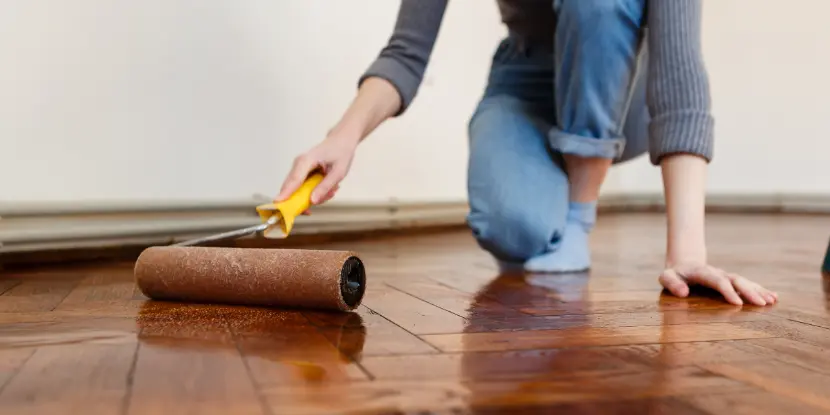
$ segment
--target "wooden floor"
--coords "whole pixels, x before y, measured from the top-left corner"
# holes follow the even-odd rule
[[[0,280],[0,414],[339,414],[431,413],[472,414],[626,413],[643,414],[830,414],[830,300],[819,269],[830,235],[830,217],[784,216],[712,216],[709,224],[710,254],[713,264],[761,281],[780,294],[780,303],[772,308],[736,307],[704,295],[681,300],[663,295],[655,280],[662,265],[665,229],[661,215],[603,216],[592,240],[595,264],[591,275],[498,276],[493,264],[465,232],[326,245],[321,248],[357,250],[367,265],[369,288],[359,313],[335,314],[163,303],[147,301],[133,286],[131,263],[101,264],[5,273]]]

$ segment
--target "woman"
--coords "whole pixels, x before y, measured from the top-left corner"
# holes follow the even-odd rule
[[[610,166],[648,152],[652,163],[662,168],[668,225],[666,266],[658,281],[675,296],[687,297],[690,285],[699,284],[718,290],[729,303],[775,304],[778,296],[754,282],[708,265],[704,233],[705,175],[713,150],[713,118],[711,114],[708,78],[701,54],[701,0],[498,0],[502,18],[510,33],[495,52],[486,91],[469,124],[468,195],[471,209],[467,221],[480,245],[507,268],[520,267],[529,272],[580,272],[590,268],[589,234],[594,225],[600,187]],[[416,96],[449,0],[402,0],[394,33],[380,55],[360,79],[358,95],[325,140],[297,159],[276,200],[285,200],[314,168],[322,167],[327,175],[312,195],[312,204],[329,201],[348,171],[358,144],[387,118],[402,115]]]

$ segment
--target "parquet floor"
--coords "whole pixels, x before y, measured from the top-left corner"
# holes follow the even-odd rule
[[[714,264],[762,281],[780,294],[780,304],[767,308],[731,306],[704,293],[685,300],[663,295],[655,280],[662,264],[665,229],[660,214],[602,216],[592,239],[595,265],[590,275],[499,276],[488,256],[479,250],[466,232],[331,244],[320,248],[357,250],[367,265],[369,289],[359,313],[339,314],[152,302],[141,296],[133,285],[131,263],[106,263],[5,273],[0,280],[0,414],[381,414],[392,413],[489,414],[609,413],[660,414],[830,414],[830,300],[819,269],[830,235],[830,217],[750,215],[712,215],[709,221],[710,256]]]

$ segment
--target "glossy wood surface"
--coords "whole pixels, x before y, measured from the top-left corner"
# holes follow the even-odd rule
[[[780,303],[772,307],[731,306],[706,291],[684,300],[664,295],[655,281],[663,260],[665,227],[660,214],[603,215],[592,237],[594,268],[588,275],[498,275],[494,264],[465,231],[309,246],[315,248],[356,250],[366,263],[369,281],[368,294],[358,312],[346,314],[148,301],[134,288],[131,262],[99,263],[5,272],[0,279],[0,414],[371,414],[404,413],[475,414],[622,413],[649,414],[830,414],[830,287],[819,273],[830,232],[830,217],[767,215],[713,215],[709,221],[710,258],[714,264],[757,280],[780,293]]]

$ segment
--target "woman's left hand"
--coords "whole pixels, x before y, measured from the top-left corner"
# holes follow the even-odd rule
[[[682,262],[668,266],[659,277],[660,284],[674,295],[683,298],[689,295],[690,286],[695,285],[705,286],[720,292],[730,304],[742,305],[744,300],[755,305],[762,306],[775,304],[778,299],[778,295],[756,283],[736,274],[727,272],[704,263],[696,263],[692,262],[686,263]]]

